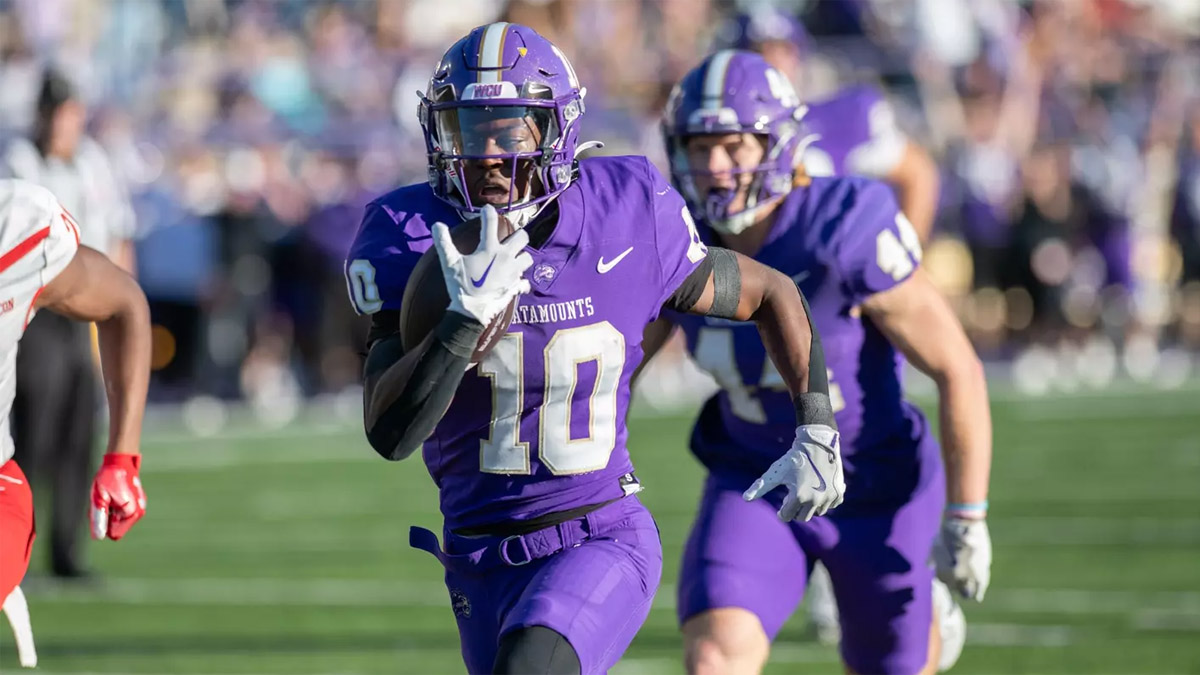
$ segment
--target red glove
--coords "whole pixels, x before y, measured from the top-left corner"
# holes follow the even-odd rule
[[[121,453],[109,453],[104,456],[102,464],[93,481],[91,497],[91,525],[93,538],[119,540],[145,514],[146,498],[138,474],[141,456]]]

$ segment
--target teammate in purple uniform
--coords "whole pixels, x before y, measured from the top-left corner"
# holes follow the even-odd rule
[[[856,84],[819,101],[810,101],[806,125],[817,138],[809,147],[802,160],[808,176],[859,175],[885,180],[895,189],[902,209],[924,242],[928,240],[936,213],[939,191],[938,167],[926,150],[907,136],[896,123],[894,110],[876,87]],[[811,39],[802,23],[791,14],[768,3],[756,3],[752,10],[735,18],[729,47],[759,52],[794,84],[804,90]]]
[[[801,159],[807,176],[858,175],[887,181],[894,189],[901,207],[923,243],[929,240],[936,216],[940,186],[938,167],[928,151],[901,130],[895,118],[895,111],[876,86],[860,84],[847,87],[819,100],[807,100],[809,108],[803,122],[814,138]],[[759,3],[735,19],[730,47],[758,52],[803,92],[811,77],[812,39],[802,22],[791,13],[766,3]],[[810,620],[822,642],[835,645],[840,639],[840,625],[829,577],[822,564],[817,563],[810,577],[806,604]],[[944,588],[936,588],[939,618],[947,648],[943,652],[943,665],[948,668],[957,658],[965,631],[965,618]]]
[[[819,341],[811,328],[804,299],[787,277],[750,259],[701,242],[683,199],[644,157],[611,157],[575,160],[584,93],[569,62],[556,47],[527,27],[498,22],[477,28],[452,46],[437,66],[419,111],[429,151],[430,182],[399,188],[370,203],[345,268],[356,309],[374,317],[365,375],[365,428],[371,444],[384,458],[401,460],[419,448],[440,492],[444,545],[432,532],[414,527],[410,542],[440,559],[460,633],[464,660],[470,672],[602,673],[618,660],[647,615],[661,575],[662,555],[656,525],[635,495],[640,489],[625,445],[630,376],[642,358],[642,330],[664,309],[755,322],[786,387],[794,392],[795,440],[754,484],[750,498],[785,486],[779,517],[809,519],[841,503],[843,488],[838,440]],[[432,335],[406,354],[397,333],[401,298],[415,263],[431,245],[437,249],[451,304]],[[469,359],[486,324],[520,294],[513,325],[494,349],[473,368]],[[461,255],[450,240],[446,224],[479,212],[484,235],[476,252]],[[522,228],[501,244],[497,237],[498,210]]]
[[[667,312],[666,319],[684,330],[689,351],[723,388],[704,406],[691,438],[691,449],[709,470],[697,518],[686,548],[678,589],[687,669],[693,673],[756,673],[767,660],[769,644],[803,597],[807,570],[819,559],[829,570],[841,612],[842,656],[851,673],[911,673],[934,671],[937,664],[937,630],[931,631],[933,570],[927,564],[936,540],[940,538],[939,573],[967,598],[982,599],[989,579],[990,543],[984,519],[991,449],[989,407],[981,366],[952,311],[920,269],[920,240],[885,185],[862,178],[808,178],[798,166],[807,141],[802,124],[804,110],[787,80],[755,53],[727,50],[711,56],[682,79],[668,103],[664,128],[674,180],[699,221],[702,239],[741,252],[792,277],[811,300],[812,318],[825,337],[830,392],[846,451],[847,501],[829,516],[804,523],[779,522],[766,503],[743,501],[740,487],[790,443],[789,400],[756,335],[737,322]],[[926,418],[902,398],[899,351],[938,383],[947,480]],[[646,333],[647,354],[661,344],[671,327],[660,322]],[[946,516],[939,536],[937,523],[945,505]]]

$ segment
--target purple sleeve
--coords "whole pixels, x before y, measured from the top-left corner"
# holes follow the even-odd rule
[[[647,159],[646,165],[650,180],[650,194],[655,240],[661,273],[661,282],[656,307],[661,307],[705,258],[707,254],[707,249],[700,237],[692,217],[682,197]]]
[[[350,300],[355,311],[360,314],[373,314],[382,310],[399,310],[405,286],[421,254],[403,243],[399,237],[400,230],[393,218],[378,203],[374,202],[366,207],[362,223],[349,252],[344,269]]]
[[[876,293],[887,290],[901,283],[913,274],[921,261],[922,251],[919,238],[908,219],[901,213],[890,188],[878,182],[858,181],[855,186],[838,205],[841,211],[834,246],[832,251],[848,292],[855,304]]]

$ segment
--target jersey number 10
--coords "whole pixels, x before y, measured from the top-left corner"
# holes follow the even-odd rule
[[[543,350],[544,385],[543,401],[540,407],[537,446],[539,460],[553,475],[569,475],[604,469],[617,440],[617,395],[625,362],[625,340],[623,334],[606,320],[594,324],[556,331]],[[517,331],[504,335],[493,350],[478,364],[479,374],[491,380],[492,412],[488,438],[481,441],[480,470],[488,474],[531,474],[530,443],[520,439],[521,420],[525,411],[525,351],[523,335]],[[584,412],[576,409],[575,401],[580,365],[590,362],[596,363],[595,381],[585,401],[588,419],[586,436],[572,438],[572,414]]]

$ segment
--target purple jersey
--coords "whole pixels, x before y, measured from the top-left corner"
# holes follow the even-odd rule
[[[899,492],[915,489],[920,440],[928,431],[922,413],[902,399],[901,375],[902,359],[883,334],[860,316],[859,304],[869,296],[896,286],[913,274],[922,256],[918,237],[897,206],[888,186],[861,178],[814,178],[810,187],[794,190],[781,205],[772,231],[755,259],[790,276],[798,283],[810,303],[812,317],[822,339],[830,381],[830,393],[841,435],[848,482],[848,498],[890,499],[899,496],[883,485],[901,462],[912,479],[894,481]],[[692,439],[693,452],[714,472],[732,472],[754,478],[787,450],[794,438],[796,420],[791,396],[767,354],[754,324],[672,313],[672,319],[685,330],[688,350],[700,366],[714,376],[722,388],[701,414]],[[713,233],[701,225],[700,234],[707,242]]]
[[[883,178],[890,174],[902,158],[907,140],[896,124],[893,110],[877,89],[865,86],[847,88],[833,97],[810,105],[804,120],[807,129],[818,136],[817,140],[804,151],[803,162],[807,173],[812,176],[855,175]]]
[[[644,157],[606,157],[581,160],[578,179],[556,199],[561,214],[554,232],[540,249],[528,249],[535,262],[528,272],[533,291],[522,297],[510,329],[490,354],[464,376],[452,404],[423,448],[424,460],[439,490],[447,528],[461,528],[527,518],[622,497],[633,469],[625,443],[630,376],[642,358],[641,340],[644,327],[707,254],[680,196]],[[362,313],[399,309],[405,284],[419,256],[432,245],[429,228],[433,222],[460,222],[459,215],[434,196],[428,184],[400,188],[370,203],[348,260],[347,274],[354,302]]]

